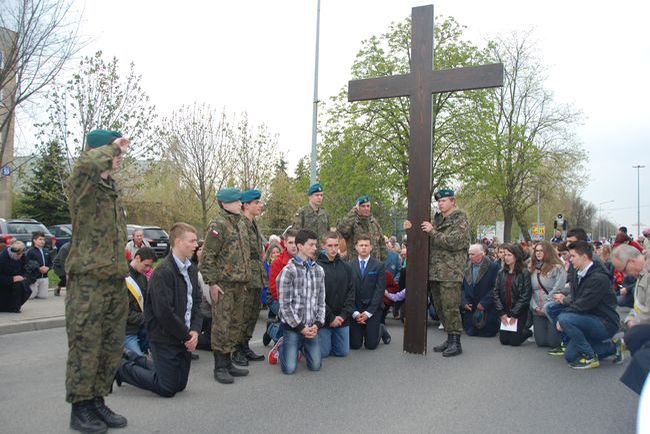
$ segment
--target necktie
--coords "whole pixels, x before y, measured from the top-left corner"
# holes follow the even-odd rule
[[[360,266],[361,276],[363,277],[365,273],[365,260],[361,260],[360,262]]]

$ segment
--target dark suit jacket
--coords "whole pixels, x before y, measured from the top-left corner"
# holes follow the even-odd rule
[[[353,271],[352,275],[353,283],[355,290],[355,309],[361,313],[367,311],[373,315],[379,313],[382,307],[383,295],[386,288],[385,267],[383,263],[370,256],[365,268],[365,272],[363,278],[361,275],[358,257],[354,257],[349,263]]]

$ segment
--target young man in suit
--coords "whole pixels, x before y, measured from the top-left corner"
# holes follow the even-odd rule
[[[363,343],[368,350],[374,350],[378,345],[380,337],[381,313],[384,292],[386,285],[384,264],[371,256],[372,248],[370,237],[365,234],[357,237],[355,246],[358,256],[350,261],[350,265],[353,271],[352,275],[353,285],[355,289],[355,308],[350,326],[350,349],[360,349]]]

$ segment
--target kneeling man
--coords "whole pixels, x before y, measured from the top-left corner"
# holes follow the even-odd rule
[[[154,364],[154,368],[147,364],[144,357],[131,361],[122,361],[117,376],[118,385],[122,381],[153,392],[164,397],[173,397],[176,393],[185,389],[188,379],[191,360],[191,353],[195,350],[202,324],[202,318],[200,314],[201,292],[198,281],[198,272],[196,267],[190,260],[197,247],[197,236],[195,227],[184,223],[175,223],[171,229],[170,234],[171,252],[154,271],[150,280],[148,296],[145,300],[145,317]]]
[[[464,271],[464,275],[461,293],[461,307],[463,327],[468,336],[493,337],[498,333],[500,320],[494,307],[492,293],[494,289],[497,275],[499,271],[499,265],[489,260],[485,255],[484,250],[480,244],[472,244],[468,250],[469,261]]]
[[[576,271],[573,275],[570,283],[571,289],[570,299],[560,294],[556,294],[557,301],[564,306],[557,318],[557,330],[564,333],[568,339],[566,351],[564,356],[572,369],[591,369],[599,366],[599,360],[622,353],[620,339],[613,343],[611,339],[618,330],[619,322],[619,316],[616,310],[616,297],[612,289],[609,276],[601,264],[593,262],[593,249],[590,244],[585,241],[577,241],[569,244],[570,261]]]
[[[324,269],[325,277],[325,289],[326,293],[325,300],[326,305],[325,324],[318,332],[322,357],[325,358],[331,355],[344,358],[349,352],[350,345],[349,336],[349,324],[351,316],[355,308],[355,291],[352,282],[352,271],[348,264],[342,261],[338,252],[339,246],[339,235],[335,232],[328,232],[323,236],[322,243],[323,252],[318,259],[318,263]]]
[[[380,340],[381,314],[384,293],[386,286],[385,268],[384,264],[371,256],[372,247],[370,237],[365,234],[357,237],[355,246],[358,257],[349,261],[353,272],[353,283],[355,290],[355,309],[352,315],[353,320],[350,327],[350,349],[360,349],[363,343],[367,349],[372,350],[376,349]]]
[[[325,285],[323,268],[314,261],[317,249],[317,236],[313,231],[302,229],[297,234],[295,240],[298,251],[296,256],[292,258],[282,271],[278,279],[279,316],[283,330],[283,338],[278,341],[275,348],[279,348],[279,356],[282,372],[286,374],[293,374],[297,367],[299,352],[305,355],[308,368],[313,371],[318,371],[321,367],[321,355],[318,336],[318,330],[323,326],[325,319]]]

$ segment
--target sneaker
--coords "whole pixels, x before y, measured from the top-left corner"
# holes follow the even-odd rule
[[[625,344],[622,338],[617,338],[613,340],[613,342],[616,347],[616,351],[614,357],[612,361],[615,364],[622,364],[624,360],[625,346]]]
[[[563,344],[561,344],[561,345],[550,350],[548,352],[549,355],[558,356],[562,356],[565,354],[566,350],[566,346]]]
[[[578,369],[582,370],[587,369],[591,369],[599,367],[600,365],[598,358],[594,356],[588,358],[584,356],[575,361],[568,364],[573,369]]]
[[[278,364],[279,352],[279,347],[282,345],[283,341],[283,337],[280,337],[280,338],[272,348],[269,353],[268,356],[268,360],[269,364],[274,365]]]

